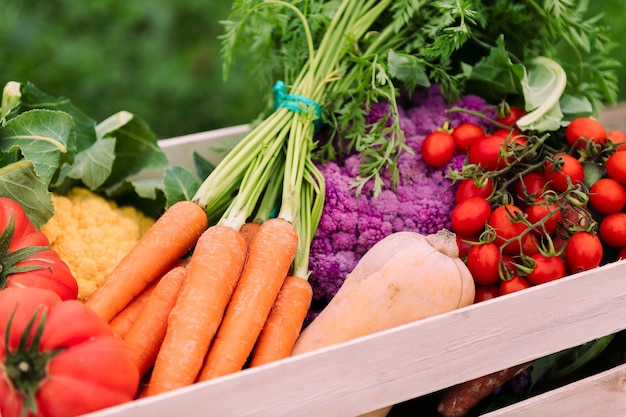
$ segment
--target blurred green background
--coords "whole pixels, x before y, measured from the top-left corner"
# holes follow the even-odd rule
[[[3,86],[9,80],[30,81],[49,94],[68,97],[86,113],[100,120],[120,110],[128,110],[146,119],[159,139],[250,122],[256,117],[271,93],[259,91],[243,68],[246,62],[240,62],[227,81],[223,82],[218,36],[223,32],[219,21],[227,17],[231,3],[227,1],[207,0],[53,0],[45,2],[32,0],[0,0],[0,82]],[[626,13],[623,0],[594,0],[589,7],[596,12],[604,12],[617,42],[626,44]],[[626,71],[623,67],[620,74],[621,100],[626,100]],[[616,58],[626,66],[626,46],[616,49]]]

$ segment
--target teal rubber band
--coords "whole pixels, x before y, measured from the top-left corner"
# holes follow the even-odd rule
[[[322,110],[320,105],[314,100],[305,96],[293,94],[287,94],[284,82],[279,80],[275,84],[273,88],[274,98],[274,111],[281,107],[284,107],[291,111],[302,113],[307,112],[309,107],[313,107],[316,118],[314,122],[317,132],[321,129],[323,123],[322,120]]]

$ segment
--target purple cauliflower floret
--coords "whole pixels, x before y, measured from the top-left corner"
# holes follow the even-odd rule
[[[358,173],[361,161],[359,154],[349,156],[342,160],[321,164],[320,169],[325,179],[326,187],[325,205],[321,219],[311,245],[310,264],[311,275],[309,279],[314,291],[314,303],[311,309],[313,316],[333,297],[341,286],[347,274],[352,271],[363,255],[376,243],[393,232],[412,231],[424,234],[434,233],[443,228],[450,228],[450,215],[454,205],[456,187],[446,176],[449,169],[460,170],[465,160],[465,155],[456,155],[445,167],[435,168],[427,166],[422,160],[420,153],[421,144],[427,134],[441,127],[446,120],[453,126],[469,121],[485,125],[476,116],[460,113],[446,113],[446,109],[454,106],[483,111],[487,103],[475,96],[468,96],[450,106],[445,103],[438,85],[418,92],[419,100],[411,101],[412,106],[399,108],[400,125],[405,133],[407,143],[415,153],[403,152],[398,158],[399,182],[393,190],[388,179],[384,177],[386,187],[375,198],[372,192],[373,184],[367,183],[358,196],[351,185]],[[389,110],[389,103],[374,103],[366,119],[370,124],[385,116]]]

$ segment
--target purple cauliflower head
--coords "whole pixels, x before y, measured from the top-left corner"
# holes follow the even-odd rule
[[[311,318],[333,297],[363,255],[376,243],[393,232],[412,231],[424,234],[434,233],[443,228],[450,228],[450,215],[454,206],[456,187],[446,176],[449,169],[460,170],[465,160],[465,155],[455,155],[451,161],[442,168],[429,167],[423,162],[420,152],[421,144],[427,134],[439,128],[447,121],[454,127],[463,122],[473,122],[487,127],[478,117],[463,113],[447,113],[446,109],[455,106],[483,112],[488,105],[478,96],[468,96],[449,106],[445,102],[437,85],[415,93],[420,97],[407,102],[408,106],[399,109],[400,125],[405,133],[406,141],[414,153],[404,152],[398,158],[399,182],[395,188],[391,189],[389,180],[384,181],[387,186],[377,197],[372,194],[372,184],[366,184],[358,196],[352,186],[360,167],[360,154],[355,154],[338,161],[321,164],[320,169],[325,178],[326,188],[325,204],[320,222],[311,245],[309,280],[313,288],[314,300],[311,310]],[[369,123],[384,117],[390,106],[385,103],[375,103],[367,117]]]

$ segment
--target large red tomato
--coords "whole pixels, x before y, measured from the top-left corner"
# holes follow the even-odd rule
[[[78,285],[68,266],[49,245],[48,238],[42,233],[36,230],[33,224],[28,218],[23,209],[17,202],[11,199],[0,197],[0,288],[9,287],[36,287],[52,290],[65,300],[76,299],[78,292]]]
[[[83,414],[132,400],[139,385],[139,372],[125,344],[114,336],[110,326],[85,305],[76,300],[64,301],[52,291],[36,288],[8,288],[0,291],[0,404],[0,415],[4,417],[40,416],[51,417],[69,417]]]

